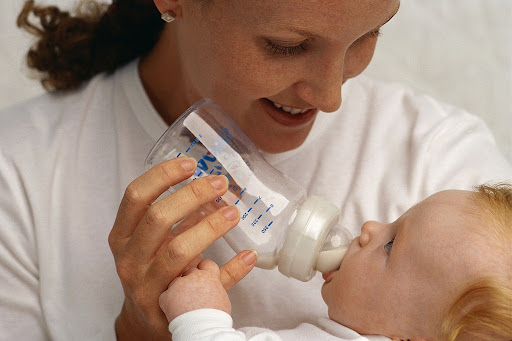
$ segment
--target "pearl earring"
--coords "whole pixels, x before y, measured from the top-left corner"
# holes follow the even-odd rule
[[[161,19],[168,23],[173,22],[175,19],[175,15],[171,11],[167,11],[161,15]]]

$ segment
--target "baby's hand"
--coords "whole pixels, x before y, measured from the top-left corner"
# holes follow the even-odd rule
[[[219,268],[216,263],[208,259],[204,259],[198,264],[196,268],[192,268],[184,272],[181,277],[176,277],[169,285],[168,289],[160,295],[159,302],[161,308],[164,312],[169,322],[181,314],[197,309],[210,308],[222,310],[230,314],[231,312],[231,304],[228,295],[221,282]]]

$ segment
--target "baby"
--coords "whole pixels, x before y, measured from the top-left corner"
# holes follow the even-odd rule
[[[362,227],[361,235],[352,242],[339,269],[322,275],[325,281],[321,289],[323,298],[328,307],[329,318],[320,319],[318,326],[304,323],[292,330],[275,331],[259,328],[248,327],[237,331],[232,328],[231,305],[228,296],[221,283],[219,269],[215,263],[206,259],[173,281],[160,298],[160,305],[170,323],[169,327],[174,341],[211,339],[224,340],[389,340],[512,340],[512,187],[506,184],[478,186],[474,191],[449,190],[436,193],[411,208],[395,221],[388,224],[368,220]]]

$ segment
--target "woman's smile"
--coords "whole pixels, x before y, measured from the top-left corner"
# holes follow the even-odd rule
[[[263,106],[265,110],[273,120],[282,125],[296,128],[305,126],[312,123],[316,116],[318,109],[314,108],[290,108],[272,101],[265,98],[261,100]]]

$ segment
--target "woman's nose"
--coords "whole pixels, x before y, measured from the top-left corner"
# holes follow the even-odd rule
[[[361,228],[361,233],[359,241],[361,247],[364,247],[370,243],[375,237],[378,232],[379,231],[383,232],[383,224],[379,222],[375,221],[366,221]]]
[[[313,106],[324,112],[334,112],[340,108],[342,101],[341,87],[343,82],[343,58],[338,55],[330,57],[325,57],[320,61],[315,61],[315,65],[313,65],[307,71],[307,76],[300,82],[296,84],[296,91],[301,98]]]

